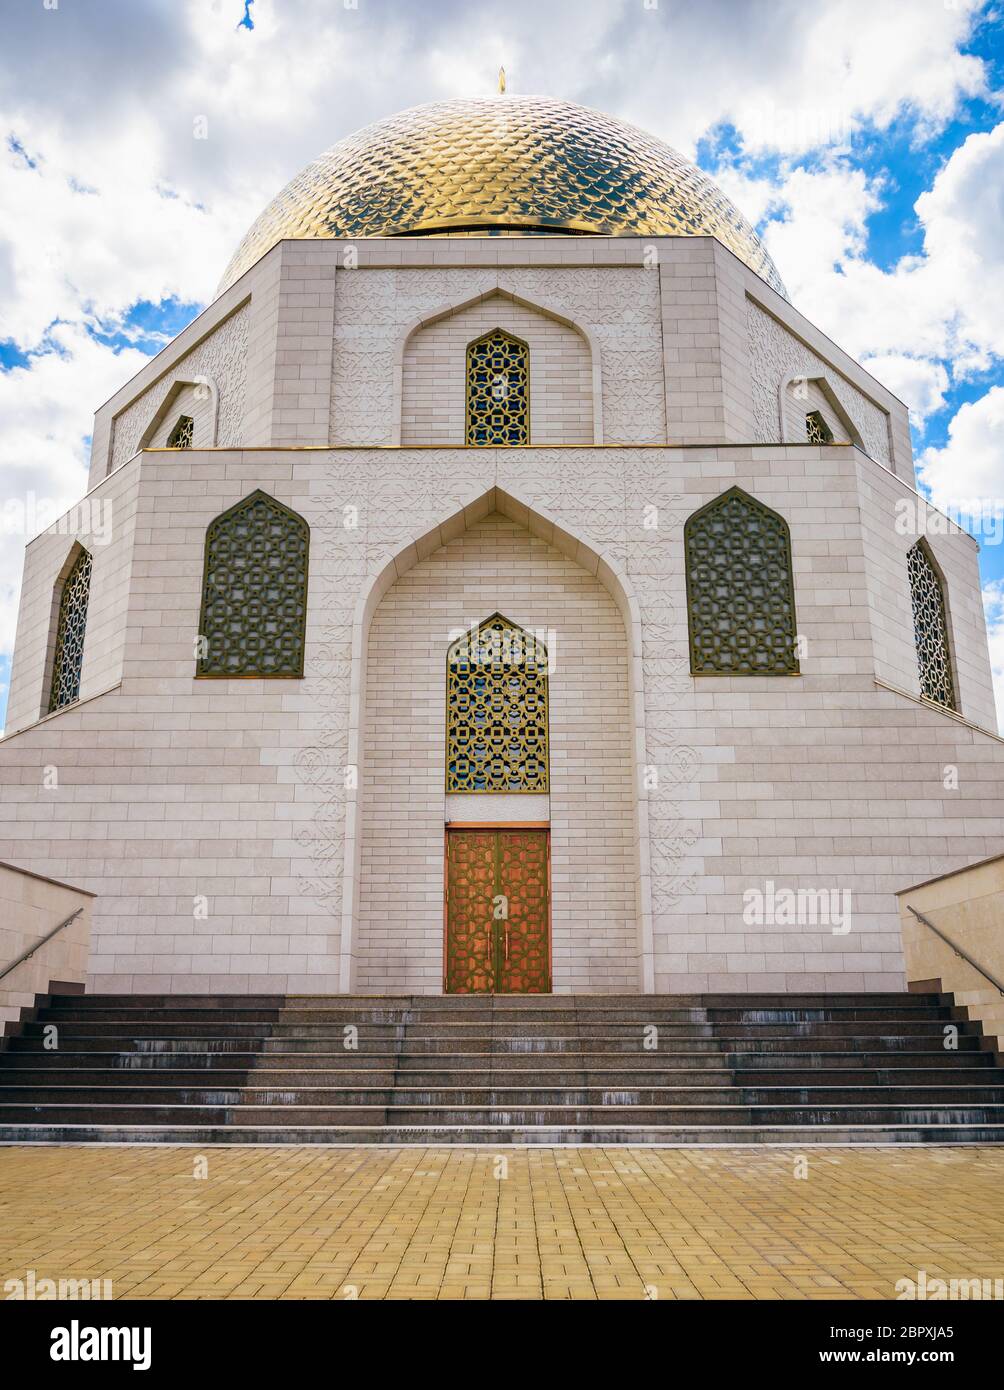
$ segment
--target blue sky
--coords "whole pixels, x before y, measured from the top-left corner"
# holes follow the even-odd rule
[[[921,487],[949,511],[975,499],[991,517],[1004,505],[1004,23],[999,4],[968,0],[741,0],[576,0],[510,0],[504,8],[474,0],[359,0],[355,8],[320,0],[103,0],[102,6],[21,6],[5,16],[6,61],[0,78],[0,502],[12,517],[29,493],[69,506],[84,490],[92,411],[208,303],[231,252],[258,211],[301,166],[341,136],[394,110],[436,98],[489,93],[504,62],[512,91],[552,93],[609,111],[649,130],[700,162],[759,227],[798,308],[911,405]],[[24,536],[9,519],[0,532],[0,712],[4,706]],[[994,664],[1004,688],[1004,552],[999,525],[984,536],[981,559]]]

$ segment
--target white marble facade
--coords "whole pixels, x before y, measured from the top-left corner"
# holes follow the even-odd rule
[[[521,625],[553,631],[551,832],[555,990],[850,990],[904,987],[896,890],[998,852],[1004,823],[1004,742],[997,736],[975,542],[916,497],[906,408],[712,238],[547,237],[285,242],[275,247],[97,413],[86,503],[29,544],[0,774],[0,859],[95,891],[91,986],[115,991],[438,992],[442,989],[444,660],[450,632],[499,610]],[[687,515],[735,484],[784,515],[791,531],[801,675],[782,678],[692,677],[689,666],[682,530]],[[296,510],[311,526],[306,672],[302,680],[195,680],[204,538],[210,520],[258,487]],[[521,450],[463,447],[463,346],[496,324],[531,344],[531,446]],[[960,714],[921,700],[905,556],[917,533],[897,523],[905,505],[920,522],[945,582]],[[94,558],[80,703],[44,718],[56,586],[75,543]],[[751,922],[744,894],[771,883],[841,907]],[[821,448],[798,438],[804,402],[827,415],[838,444]],[[196,420],[192,450],[161,449],[177,412]]]

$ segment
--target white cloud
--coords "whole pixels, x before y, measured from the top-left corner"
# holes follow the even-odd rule
[[[987,621],[998,723],[999,729],[1004,730],[1004,580],[994,580],[985,585],[983,591],[984,609]]]
[[[909,407],[914,424],[922,426],[927,417],[943,407],[949,386],[948,373],[943,364],[902,354],[889,353],[877,356],[865,355],[860,359],[863,366]]]
[[[1001,235],[1004,213],[1004,121],[990,131],[972,134],[953,154],[931,188],[918,199],[916,210],[925,228],[925,252],[944,293],[953,291],[958,320],[953,347],[967,356],[963,366],[985,366],[989,354],[1004,354],[1004,242]]]
[[[752,87],[746,72],[732,90],[746,90],[749,110],[765,112],[761,130],[747,121],[747,148],[761,148],[803,153],[827,142],[837,142],[867,122],[882,129],[905,112],[912,112],[923,132],[934,131],[954,114],[960,97],[981,92],[985,82],[980,61],[959,51],[979,4],[974,0],[962,0],[957,4],[927,5],[915,23],[907,22],[900,0],[877,0],[873,3],[839,0],[834,4],[810,6],[801,26],[797,69],[783,85],[778,101],[775,74],[756,68]]]
[[[868,217],[881,206],[881,185],[842,159],[832,157],[816,170],[796,168],[784,173],[775,193],[775,204],[781,215],[768,224],[766,241],[797,307],[812,315],[805,301],[814,297],[818,302],[814,313],[825,317],[833,299],[839,302],[843,268],[862,258],[866,247]]]
[[[881,126],[905,111],[926,127],[949,120],[960,99],[986,86],[981,60],[957,51],[975,24],[976,0],[931,6],[922,23],[904,24],[901,0],[836,0],[808,7],[799,0],[709,0],[699,7],[664,1],[652,10],[633,0],[512,1],[503,9],[447,0],[430,9],[399,0],[351,9],[317,0],[255,0],[253,33],[239,26],[239,0],[149,0],[142,8],[122,0],[103,0],[102,7],[16,8],[4,24],[8,59],[0,79],[0,129],[14,133],[38,164],[33,171],[14,155],[5,161],[0,197],[0,282],[7,281],[4,331],[32,346],[54,319],[88,312],[115,317],[139,297],[205,299],[252,218],[293,173],[337,138],[397,107],[444,96],[492,90],[497,63],[505,61],[514,90],[555,92],[615,111],[692,152],[698,138],[724,120],[737,122],[747,151],[799,154],[831,138],[829,113],[837,112],[836,134],[871,121]],[[853,253],[855,239],[841,243],[843,192],[854,229],[864,190],[858,175],[844,170],[821,182],[796,174],[786,195],[800,210],[799,229],[820,235],[820,256]],[[787,277],[801,283],[802,238],[774,232]],[[208,139],[195,139],[194,121],[207,122]],[[666,72],[672,72],[672,101],[666,101]],[[71,179],[96,193],[75,192]]]
[[[123,377],[137,372],[148,359],[133,348],[117,354],[93,339],[81,327],[63,324],[53,330],[51,348],[30,359],[28,365],[0,373],[0,478],[4,479],[0,501],[0,653],[12,650],[24,546],[34,532],[29,519],[47,509],[46,524],[80,498],[86,488],[86,444],[94,409],[116,389]],[[21,518],[28,518],[27,530]]]
[[[984,91],[987,76],[980,58],[960,51],[977,21],[981,0],[926,4],[914,19],[905,18],[902,0],[835,0],[807,6],[802,0],[706,0],[700,6],[665,0],[656,10],[635,2],[620,5],[619,21],[607,34],[617,43],[612,62],[600,80],[597,104],[617,111],[691,153],[697,140],[720,121],[738,128],[746,152],[800,155],[825,145],[843,145],[850,134],[870,124],[883,129],[899,116],[910,115],[921,132],[933,132],[952,117],[961,99]],[[547,10],[564,11],[564,6],[538,7],[540,18],[527,21],[542,27],[540,53],[566,71],[582,56],[568,40],[566,15],[562,13],[559,32],[548,34]]]
[[[999,506],[1004,506],[1004,387],[994,386],[976,401],[962,404],[949,424],[945,447],[925,449],[918,459],[918,477],[922,485],[930,490],[932,503],[945,510],[952,510],[968,499],[985,499]]]
[[[513,91],[549,92],[617,113],[692,154],[699,139],[724,122],[737,125],[746,155],[777,151],[789,158],[826,145],[830,156],[816,171],[786,170],[779,184],[728,173],[721,180],[749,216],[780,210],[768,240],[797,304],[852,352],[871,351],[921,410],[933,408],[942,385],[934,364],[954,352],[971,364],[998,346],[1004,288],[980,282],[980,262],[999,273],[1002,257],[993,189],[1001,187],[1001,132],[967,141],[918,208],[928,233],[927,254],[885,273],[863,260],[866,220],[883,191],[840,158],[848,132],[908,115],[924,133],[941,127],[965,97],[985,91],[987,73],[980,59],[960,51],[977,23],[977,0],[928,4],[918,22],[904,22],[902,0],[747,0],[663,1],[653,10],[637,0],[511,0],[503,8],[462,0],[361,2],[356,10],[325,0],[255,0],[253,33],[238,27],[243,0],[102,0],[101,6],[12,6],[4,16],[5,63],[0,71],[0,141],[14,135],[33,162],[8,149],[0,160],[0,332],[33,353],[27,367],[0,374],[0,501],[35,491],[72,500],[80,492],[91,413],[143,360],[133,351],[117,354],[88,338],[88,326],[117,324],[138,300],[200,302],[209,297],[233,249],[258,211],[299,168],[338,138],[395,109],[442,97],[492,92],[498,63],[505,63]],[[0,650],[9,649],[22,538],[0,537]],[[194,138],[203,116],[209,138]]]
[[[0,157],[0,246],[4,250],[0,280],[0,335],[28,348],[37,346],[54,320],[117,322],[133,303],[146,299],[155,303],[174,297],[202,302],[212,296],[220,264],[226,261],[245,216],[210,217],[205,209],[138,174],[141,140],[127,139],[99,163],[88,165],[86,192],[80,188],[81,169],[73,149],[50,137],[33,167],[10,148]],[[115,166],[120,159],[128,165],[125,173]]]
[[[999,232],[1004,220],[1004,121],[990,131],[972,135],[956,149],[915,207],[923,232],[923,252],[905,257],[886,272],[865,257],[866,219],[881,201],[882,188],[836,156],[820,171],[795,170],[782,177],[771,190],[755,189],[761,205],[778,207],[782,215],[767,225],[764,238],[799,309],[855,356],[951,362],[956,378],[986,367],[993,358],[1004,355],[1004,243]]]

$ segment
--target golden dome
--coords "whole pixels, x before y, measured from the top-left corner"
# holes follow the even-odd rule
[[[592,109],[548,97],[501,95],[428,103],[383,119],[341,140],[300,172],[262,212],[233,255],[218,289],[221,293],[281,239],[397,236],[591,234],[611,236],[714,235],[785,298],[784,284],[753,228],[707,175],[669,146],[633,126]]]

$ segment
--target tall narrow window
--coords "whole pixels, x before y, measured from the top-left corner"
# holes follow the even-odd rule
[[[957,709],[949,642],[944,594],[940,578],[923,541],[919,541],[908,551],[907,561],[911,592],[915,641],[917,651],[921,694],[953,711]]]
[[[192,448],[194,439],[194,421],[192,417],[181,415],[175,425],[167,439],[167,448]]]
[[[794,596],[789,530],[783,518],[738,488],[731,489],[689,517],[684,530],[691,666],[694,675],[798,675]]]
[[[542,641],[496,614],[454,642],[447,655],[447,793],[487,792],[540,793],[548,791],[548,654]]]
[[[308,565],[309,529],[302,517],[259,490],[213,520],[207,530],[198,676],[263,677],[295,677],[303,675]]]
[[[467,348],[467,414],[466,443],[474,446],[507,445],[524,445],[529,443],[529,350],[527,344],[497,328],[472,343]]]
[[[92,557],[87,551],[81,550],[63,582],[60,597],[48,711],[53,712],[77,701],[79,694],[92,565]]]
[[[806,415],[806,427],[808,442],[819,445],[827,445],[832,443],[834,438],[833,433],[820,411],[813,410]]]

